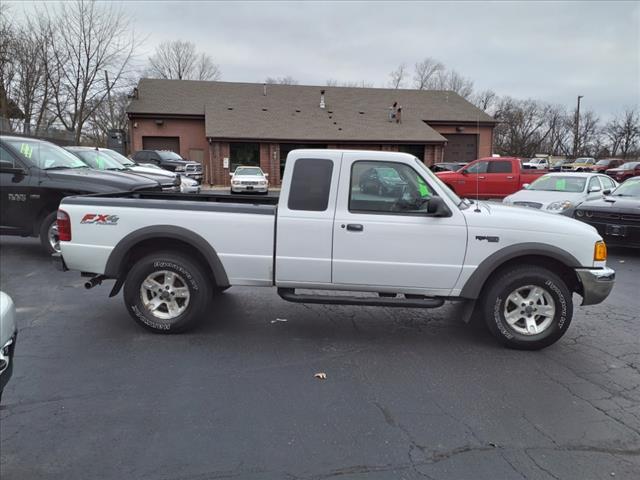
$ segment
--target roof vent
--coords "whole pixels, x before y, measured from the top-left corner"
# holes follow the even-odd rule
[[[294,110],[297,112],[295,113],[299,113],[302,111],[299,109]]]
[[[265,83],[263,83],[263,96],[266,96],[267,94],[267,84]]]
[[[231,111],[232,109],[233,111],[233,107],[227,107],[227,110]]]
[[[366,113],[363,111],[358,111],[360,112],[358,113],[362,115]]]
[[[264,112],[268,111],[268,109],[266,108],[262,108],[263,113]]]
[[[325,107],[325,90],[321,90],[320,104],[320,108],[324,109]]]

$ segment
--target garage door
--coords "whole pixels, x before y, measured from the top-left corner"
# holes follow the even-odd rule
[[[478,139],[477,135],[467,134],[452,134],[450,135],[444,135],[447,139],[447,144],[444,150],[444,162],[468,162],[477,159],[477,145]]]
[[[180,154],[180,144],[179,137],[171,137],[149,136],[142,136],[143,150],[168,150]]]

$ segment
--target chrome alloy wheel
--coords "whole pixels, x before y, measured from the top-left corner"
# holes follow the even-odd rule
[[[140,290],[141,299],[143,304],[153,316],[163,320],[171,320],[176,318],[183,314],[189,305],[190,293],[186,283],[182,276],[172,271],[163,270],[150,273],[142,283]]]
[[[556,312],[555,303],[550,293],[542,287],[531,285],[519,287],[508,295],[504,305],[504,317],[509,326],[516,332],[523,335],[536,335],[545,331],[552,323]]]
[[[54,251],[59,253],[61,251],[60,246],[58,229],[56,220],[50,225],[48,230],[47,235],[48,240],[51,247]]]

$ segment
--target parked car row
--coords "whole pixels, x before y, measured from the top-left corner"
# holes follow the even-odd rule
[[[59,234],[56,222],[56,213],[61,199],[69,195],[105,193],[128,191],[163,191],[189,193],[197,193],[200,189],[197,179],[202,177],[202,170],[191,166],[194,162],[171,160],[174,164],[174,170],[185,172],[180,174],[159,168],[141,165],[109,149],[86,147],[69,147],[65,149],[48,142],[31,138],[3,135],[0,141],[0,234],[39,237],[44,250],[50,253],[59,251]]]

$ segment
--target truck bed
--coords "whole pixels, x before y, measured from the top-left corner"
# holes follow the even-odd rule
[[[139,191],[135,192],[124,192],[108,193],[84,195],[83,198],[116,198],[135,199],[158,200],[223,203],[234,203],[258,205],[277,205],[279,200],[279,194],[259,195],[244,195],[225,193],[207,192],[198,194],[148,191]]]

